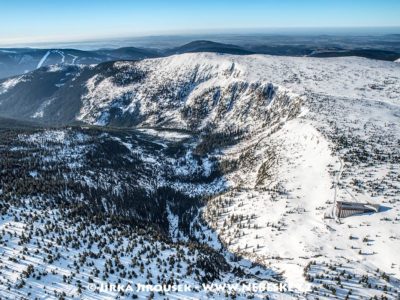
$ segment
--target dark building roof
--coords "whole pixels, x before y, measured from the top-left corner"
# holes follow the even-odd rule
[[[344,201],[337,201],[337,205],[340,209],[345,210],[357,210],[367,212],[369,211],[374,212],[378,212],[379,210],[379,205],[367,203],[348,202]]]

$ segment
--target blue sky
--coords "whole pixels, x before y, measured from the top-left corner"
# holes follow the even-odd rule
[[[241,29],[249,30],[262,28],[303,27],[317,27],[400,26],[400,0],[383,0],[379,1],[363,0],[252,0],[239,1],[235,0],[192,1],[168,0],[163,1],[151,0],[70,0],[66,1],[56,0],[8,0],[0,2],[0,44],[54,41],[68,41],[90,39],[133,36],[155,34],[214,32]]]

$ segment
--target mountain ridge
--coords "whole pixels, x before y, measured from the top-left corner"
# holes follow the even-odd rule
[[[143,59],[168,56],[178,54],[198,52],[208,52],[241,55],[263,54],[293,56],[311,56],[324,57],[357,56],[375,59],[393,61],[397,59],[400,54],[394,51],[385,51],[377,49],[361,48],[350,49],[339,47],[332,47],[328,45],[324,47],[298,45],[260,44],[238,45],[207,40],[196,40],[183,45],[164,49],[148,48],[141,48],[129,46],[113,49],[102,49],[85,51],[71,48],[60,49],[54,48],[46,49],[24,48],[0,48],[0,79],[29,72],[43,65],[46,66],[54,64],[83,64],[87,65],[116,60],[139,60]]]

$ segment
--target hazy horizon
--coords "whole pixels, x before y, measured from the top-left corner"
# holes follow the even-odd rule
[[[71,47],[78,49],[86,50],[104,48],[115,48],[128,46],[149,47],[149,44],[156,44],[155,48],[164,48],[171,44],[175,46],[180,44],[176,41],[182,40],[181,44],[191,41],[200,40],[214,40],[218,42],[219,38],[226,39],[230,37],[269,37],[273,38],[281,36],[284,37],[317,37],[328,36],[335,37],[335,36],[344,38],[353,36],[370,37],[376,37],[394,34],[400,34],[400,26],[392,27],[368,27],[363,27],[286,27],[274,28],[244,29],[210,30],[199,30],[191,33],[177,32],[163,32],[145,35],[137,35],[113,37],[91,38],[72,40],[52,40],[37,42],[3,43],[0,39],[0,48],[66,48]],[[156,42],[160,42],[159,46]]]
[[[346,1],[342,0],[333,2],[312,0],[301,1],[289,0],[284,1],[270,0],[266,1],[252,0],[245,2],[233,0],[190,2],[178,0],[167,1],[154,0],[145,2],[117,0],[111,3],[105,0],[85,1],[72,0],[65,2],[45,0],[41,1],[16,0],[3,3],[0,13],[0,27],[8,29],[0,32],[0,46],[30,45],[48,43],[77,42],[165,35],[211,34],[273,33],[320,32],[321,34],[338,32],[343,33],[352,28],[359,32],[400,32],[400,20],[397,15],[400,10],[400,1],[388,0],[378,2],[369,0]]]

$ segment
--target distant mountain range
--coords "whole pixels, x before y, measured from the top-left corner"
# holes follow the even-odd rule
[[[134,48],[135,47],[124,47],[126,48],[112,49],[103,49],[95,51],[85,51],[73,49],[40,49],[22,48],[0,49],[0,78],[3,78],[26,73],[44,66],[59,64],[72,65],[86,65],[97,64],[103,62],[115,60],[138,60],[146,58],[152,58],[162,55],[151,50]]]
[[[240,55],[263,54],[291,56],[339,57],[342,56],[357,56],[381,60],[394,61],[400,58],[400,53],[393,51],[374,49],[344,49],[336,47],[322,46],[321,48],[308,45],[289,45],[263,44],[240,46],[204,40],[197,40],[181,46],[164,49],[126,47],[115,49],[102,49],[91,51],[86,51],[74,49],[45,49],[23,48],[6,48],[0,49],[0,78],[4,78],[26,73],[41,67],[58,64],[73,65],[87,65],[96,64],[109,61],[124,60],[138,60],[149,58],[163,57],[178,54],[200,52],[208,52]]]
[[[255,52],[246,49],[235,45],[221,43],[209,41],[205,41],[199,40],[201,41],[194,41],[189,43],[182,46],[167,50],[165,53],[170,55],[174,54],[178,54],[198,52],[205,52],[222,53],[240,55],[245,55],[254,54]]]

